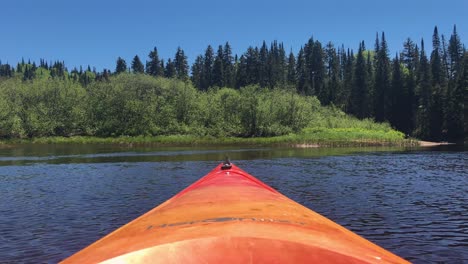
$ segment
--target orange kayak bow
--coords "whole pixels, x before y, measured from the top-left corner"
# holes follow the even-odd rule
[[[232,164],[220,164],[212,171],[170,199],[63,261],[63,263],[245,263],[410,263],[401,258],[288,198],[256,178]]]

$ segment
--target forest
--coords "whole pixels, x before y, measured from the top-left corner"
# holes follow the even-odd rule
[[[468,66],[468,53],[454,26],[448,39],[434,27],[431,52],[426,53],[424,39],[417,43],[409,38],[404,41],[402,51],[390,57],[384,32],[377,34],[373,49],[367,49],[364,42],[359,43],[357,52],[329,42],[324,45],[311,37],[295,55],[291,50],[287,55],[283,43],[275,41],[267,45],[265,41],[260,47],[250,47],[240,56],[234,54],[228,41],[215,50],[211,45],[190,66],[182,48],[178,47],[174,57],[166,60],[160,58],[156,47],[150,51],[144,65],[137,54],[128,66],[125,59],[118,57],[115,70],[104,69],[101,73],[90,67],[68,70],[63,61],[49,62],[42,58],[39,63],[23,60],[15,66],[0,62],[0,138],[25,138],[82,135],[86,136],[191,135],[223,137],[265,137],[285,135],[309,129],[326,128],[342,129],[349,128],[373,128],[389,131],[393,128],[409,136],[432,141],[458,141],[466,137],[467,122]]]

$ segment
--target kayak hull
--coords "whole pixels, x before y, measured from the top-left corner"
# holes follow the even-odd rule
[[[309,263],[313,262],[328,263],[409,263],[399,257],[288,198],[234,165],[229,169],[223,169],[220,164],[214,170],[167,201],[131,222],[120,228],[67,259],[62,263],[136,263],[140,262],[163,263],[251,263]]]

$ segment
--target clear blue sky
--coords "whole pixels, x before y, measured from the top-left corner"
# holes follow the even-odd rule
[[[155,45],[158,49],[160,56],[166,60],[173,57],[178,46],[182,47],[191,62],[210,44],[215,47],[229,41],[235,53],[241,55],[250,45],[259,47],[264,39],[268,43],[274,40],[283,42],[287,51],[291,49],[297,54],[298,49],[312,36],[324,44],[331,41],[337,46],[342,44],[357,51],[359,41],[364,40],[368,48],[373,48],[376,32],[385,31],[391,56],[402,49],[402,43],[408,36],[418,42],[424,37],[427,50],[431,49],[431,37],[434,26],[438,26],[439,32],[449,38],[455,23],[463,44],[468,45],[468,0],[424,1],[400,0],[360,0],[354,1],[342,0],[302,1],[296,0],[270,1],[240,0],[233,1],[207,0],[178,1],[174,0],[84,0],[78,1],[56,0],[14,0],[1,2],[0,14],[3,24],[0,41],[0,60],[4,63],[16,64],[22,57],[36,61],[42,58],[49,60],[63,60],[69,68],[91,65],[102,71],[104,67],[115,71],[115,61],[119,55],[128,61],[138,54],[144,63],[149,52]]]

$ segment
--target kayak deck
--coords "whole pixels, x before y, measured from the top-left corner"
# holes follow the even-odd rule
[[[63,263],[129,262],[136,263],[220,263],[309,263],[313,262],[328,263],[409,263],[399,257],[288,198],[236,166],[223,170],[221,163],[214,170],[167,201],[68,258]]]

